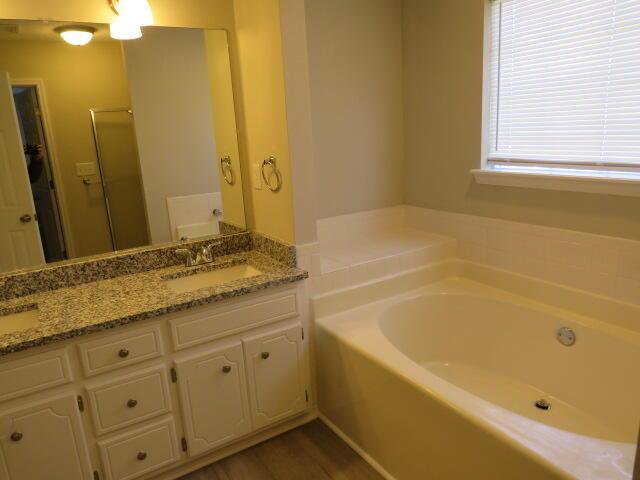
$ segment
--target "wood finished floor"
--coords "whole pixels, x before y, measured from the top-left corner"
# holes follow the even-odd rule
[[[382,480],[382,477],[344,442],[320,421],[317,420],[257,445],[183,477],[179,480],[353,480]]]

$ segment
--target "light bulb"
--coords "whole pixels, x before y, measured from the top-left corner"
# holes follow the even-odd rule
[[[88,44],[92,40],[95,30],[93,27],[78,26],[70,26],[60,27],[54,30],[68,43],[75,46],[80,46]]]
[[[116,7],[119,16],[124,18],[133,23],[135,23],[141,26],[153,25],[154,21],[150,6],[147,0],[119,0]]]
[[[113,39],[122,40],[128,40],[140,38],[142,35],[141,29],[139,24],[134,23],[123,17],[119,16],[114,22],[110,24],[110,35]]]

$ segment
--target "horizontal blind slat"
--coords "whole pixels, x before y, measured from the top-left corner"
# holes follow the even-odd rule
[[[560,162],[564,161],[581,162],[640,164],[640,0],[493,0],[491,7],[491,47],[489,62],[490,83],[489,116],[489,150],[496,157]]]

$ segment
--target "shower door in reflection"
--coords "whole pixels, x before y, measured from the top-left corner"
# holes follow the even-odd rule
[[[137,147],[132,112],[126,108],[116,108],[112,109],[90,109],[102,187],[109,221],[111,238],[114,250],[119,250],[148,245],[149,237]]]

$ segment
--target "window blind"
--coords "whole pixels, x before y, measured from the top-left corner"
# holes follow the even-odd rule
[[[620,166],[640,166],[640,0],[493,0],[491,7],[490,97],[489,114],[489,160]]]

